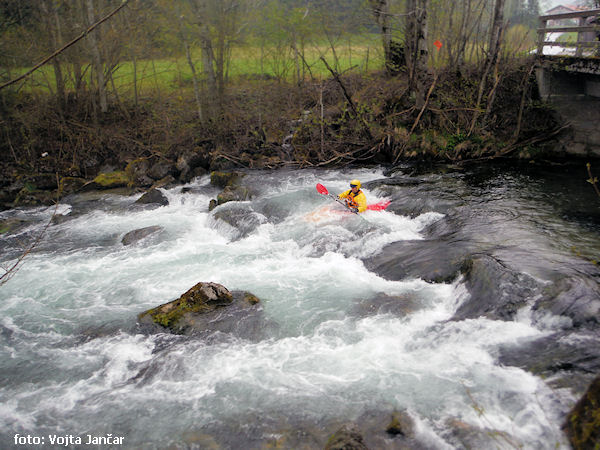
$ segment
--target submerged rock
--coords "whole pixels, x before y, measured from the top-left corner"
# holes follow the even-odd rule
[[[570,442],[575,450],[584,449],[596,449],[600,447],[600,376],[597,376],[591,384],[585,394],[576,404],[569,414],[563,428]]]
[[[533,309],[537,311],[548,311],[556,315],[566,316],[572,319],[574,327],[578,327],[586,323],[596,323],[600,322],[600,286],[590,279],[579,277],[564,277],[547,288],[543,291],[541,299],[537,301]]]
[[[501,365],[519,367],[545,379],[554,389],[567,387],[577,396],[582,395],[589,383],[592,374],[600,373],[600,348],[596,345],[589,345],[596,340],[594,331],[580,329],[577,338],[572,338],[569,330],[542,337],[532,341],[520,343],[516,345],[507,345],[500,348],[498,359]]]
[[[183,294],[180,298],[141,313],[138,318],[142,325],[153,325],[179,334],[198,334],[219,332],[230,334],[243,338],[257,340],[273,335],[274,325],[266,320],[262,314],[262,310],[259,299],[251,293],[243,291],[230,291],[220,284],[209,282],[200,282]]]
[[[503,444],[508,448],[520,448],[519,443],[514,441],[509,435],[502,431],[485,428],[481,428],[467,423],[457,418],[451,418],[446,421],[446,425],[449,429],[444,436],[445,440],[454,448],[469,449],[477,449],[490,448],[490,436],[494,437],[494,442]],[[500,445],[494,448],[506,448]]]
[[[254,231],[263,221],[261,216],[254,212],[250,205],[246,204],[228,204],[213,210],[211,227],[218,227],[218,221],[221,221],[236,229],[234,239],[239,239],[245,237]]]
[[[482,255],[472,259],[465,268],[465,281],[470,294],[469,298],[459,307],[454,316],[453,320],[461,320],[475,318],[482,316],[497,320],[512,320],[519,309],[524,306],[539,293],[537,282],[531,277],[526,274],[517,272],[507,267],[493,257],[486,255]]]
[[[468,249],[458,243],[447,242],[440,239],[433,240],[405,241],[395,242],[386,246],[379,254],[366,260],[365,265],[368,269],[389,280],[396,281],[408,278],[420,278],[426,281],[440,283],[453,281],[459,274],[468,257]]]
[[[135,230],[129,232],[124,235],[121,241],[123,245],[127,246],[137,242],[149,236],[164,230],[162,226],[150,226]]]
[[[416,311],[423,307],[421,303],[414,293],[412,292],[399,295],[395,295],[391,296],[384,293],[380,293],[371,298],[361,300],[354,305],[350,312],[353,316],[364,317],[379,314],[392,314],[396,316],[403,317]]]

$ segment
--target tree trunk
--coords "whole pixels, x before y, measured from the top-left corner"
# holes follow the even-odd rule
[[[99,31],[95,30],[87,35],[89,41],[92,54],[93,64],[95,70],[99,101],[100,105],[100,109],[102,113],[106,113],[108,109],[106,91],[104,72],[104,66],[98,43],[97,37],[96,33]],[[89,25],[95,24],[95,17],[93,0],[87,0],[87,13]]]
[[[295,79],[296,84],[300,85],[300,62],[299,53],[296,40],[296,34],[297,33],[293,32],[292,39],[292,48],[294,52],[295,75],[296,81]]]
[[[62,108],[64,105],[66,99],[65,90],[64,80],[60,62],[59,57],[55,57],[53,61],[56,81],[57,94],[59,107]],[[58,48],[62,47],[63,41],[61,26],[60,20],[58,12],[58,5],[53,1],[53,14],[56,28],[55,29],[54,37],[55,47]]]
[[[208,34],[208,27],[203,24],[200,38],[201,42],[201,49],[203,70],[209,92],[217,92],[217,83],[214,68],[214,53],[212,47],[212,43]]]
[[[62,37],[60,27],[60,21],[57,10],[58,6],[55,2],[45,0],[40,2],[40,13],[42,17],[41,19],[48,34],[48,41],[53,49],[57,49],[62,47]],[[56,90],[56,97],[59,110],[62,110],[65,99],[65,91],[63,74],[59,56],[56,56],[52,61],[54,73]]]
[[[382,39],[386,69],[389,73],[393,73],[393,62],[391,58],[391,28],[389,24],[389,6],[387,0],[368,0],[377,23],[380,27]]]
[[[478,110],[480,107],[484,93],[488,84],[488,79],[491,71],[496,65],[498,61],[502,37],[503,27],[503,12],[505,0],[495,0],[495,4],[494,13],[490,30],[490,34],[487,55],[485,65],[479,87],[477,101],[475,109],[476,110],[470,126],[469,135],[473,132],[476,123],[479,116]],[[488,101],[488,107],[490,104]],[[489,113],[489,108],[487,108]]]
[[[490,68],[494,66],[499,56],[501,41],[501,37],[503,29],[503,12],[505,0],[496,0],[488,48],[488,67]]]
[[[428,72],[427,63],[428,59],[427,36],[427,0],[409,0],[407,3],[407,14],[406,39],[406,53],[407,65],[409,69],[409,89],[414,90],[416,94],[416,105],[418,109],[423,106],[425,102],[426,90],[426,83]]]
[[[193,85],[195,98],[197,107],[198,118],[201,122],[203,119],[200,92],[196,73],[195,66],[192,60],[190,49],[188,42],[184,39],[183,41],[186,53],[186,57],[192,73]]]

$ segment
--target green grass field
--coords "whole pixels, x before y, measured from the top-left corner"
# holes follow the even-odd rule
[[[238,80],[278,79],[284,81],[297,81],[298,75],[306,80],[327,78],[331,75],[319,57],[324,56],[329,65],[339,72],[350,70],[357,71],[378,70],[384,65],[380,39],[375,35],[368,35],[352,41],[340,42],[335,43],[335,54],[329,45],[324,44],[304,46],[304,58],[297,57],[290,47],[277,48],[273,47],[263,48],[253,45],[246,45],[233,48],[225,72],[228,82],[234,83]],[[133,96],[134,78],[139,96],[157,92],[168,93],[192,86],[192,71],[184,54],[178,57],[147,60],[138,60],[135,66],[132,61],[122,61],[115,68],[112,75],[112,81],[107,81],[108,89],[113,90],[112,82],[121,97],[129,98]],[[54,70],[51,64],[47,64],[31,75],[21,88],[24,92],[41,93],[54,92],[56,84]],[[197,76],[201,82],[203,76],[199,49],[192,54]],[[68,90],[74,87],[73,75],[67,74],[64,79]],[[91,69],[87,66],[85,82],[89,83]],[[27,68],[12,72],[14,76],[24,73]],[[68,73],[69,66],[63,66],[63,74]]]

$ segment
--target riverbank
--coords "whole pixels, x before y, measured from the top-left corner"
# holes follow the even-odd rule
[[[340,167],[352,164],[397,164],[404,161],[441,161],[456,163],[468,160],[490,160],[501,157],[531,160],[564,158],[568,154],[556,141],[567,128],[556,120],[552,110],[537,100],[535,80],[525,62],[522,66],[508,69],[500,75],[494,92],[477,107],[477,88],[480,75],[475,72],[430,74],[427,102],[423,108],[417,108],[403,73],[393,78],[379,72],[366,75],[349,74],[338,78],[293,85],[267,80],[242,80],[232,86],[221,105],[213,104],[200,119],[192,94],[143,99],[135,106],[122,99],[112,104],[108,112],[95,121],[94,104],[87,98],[71,98],[66,105],[55,105],[51,98],[19,94],[3,98],[4,134],[0,172],[0,204],[2,208],[51,203],[57,198],[81,189],[123,186],[139,189],[185,182],[210,171],[246,168],[275,168]]]

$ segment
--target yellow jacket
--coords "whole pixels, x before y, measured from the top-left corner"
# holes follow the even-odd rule
[[[360,213],[364,212],[367,208],[367,202],[366,197],[360,189],[355,195],[352,191],[352,189],[350,189],[338,195],[338,197],[342,199],[346,198],[346,204],[351,208],[357,208]]]

